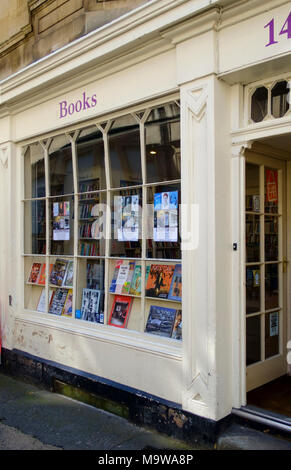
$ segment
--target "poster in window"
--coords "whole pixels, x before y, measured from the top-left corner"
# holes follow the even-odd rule
[[[117,237],[118,241],[138,241],[139,237],[139,195],[132,195],[130,196],[115,196],[114,200],[115,220],[117,224]]]
[[[279,335],[279,313],[277,312],[270,314],[270,337]]]
[[[154,241],[159,242],[178,242],[178,191],[170,191],[168,192],[156,193],[154,196],[154,222],[153,237]]]
[[[70,201],[63,201],[61,202],[53,202],[53,241],[66,241],[70,240]]]

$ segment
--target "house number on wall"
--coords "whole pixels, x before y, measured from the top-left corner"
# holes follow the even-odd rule
[[[264,28],[269,28],[269,42],[264,46],[266,47],[280,42],[275,40],[275,19],[273,18],[269,23],[264,26]],[[280,35],[287,34],[287,38],[290,39],[291,37],[291,12],[290,12],[279,34]]]

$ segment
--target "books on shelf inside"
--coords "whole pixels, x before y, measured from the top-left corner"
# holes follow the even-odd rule
[[[146,325],[145,332],[152,334],[182,340],[182,311],[177,309],[151,305],[150,308]]]
[[[133,301],[132,297],[116,295],[114,299],[110,316],[108,324],[114,326],[121,328],[126,328]]]
[[[71,317],[72,315],[73,293],[73,289],[61,289],[59,288],[55,290],[53,289],[49,289],[49,307],[48,312],[60,316],[66,316]],[[42,288],[37,307],[37,311],[45,313],[46,311],[46,307],[45,288]]]
[[[146,286],[146,296],[150,297],[154,297],[164,299],[168,299],[169,292],[170,290],[174,272],[175,270],[175,265],[171,265],[151,264],[150,270]]]
[[[42,263],[36,262],[34,262],[31,267],[30,273],[28,278],[27,283],[32,284],[37,284],[38,282],[38,281],[42,266]]]
[[[61,259],[57,258],[55,262],[52,269],[49,280],[50,284],[59,287],[72,287],[73,275],[73,260]]]

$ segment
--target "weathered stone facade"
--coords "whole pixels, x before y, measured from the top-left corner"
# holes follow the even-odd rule
[[[1,0],[0,13],[0,79],[4,78],[33,62],[49,54],[74,40],[128,12],[150,0],[26,0]]]

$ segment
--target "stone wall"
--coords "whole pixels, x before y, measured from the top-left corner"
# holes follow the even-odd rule
[[[29,0],[1,0],[0,11],[0,80],[16,72],[27,65],[45,56],[85,34],[111,21],[150,0]]]

